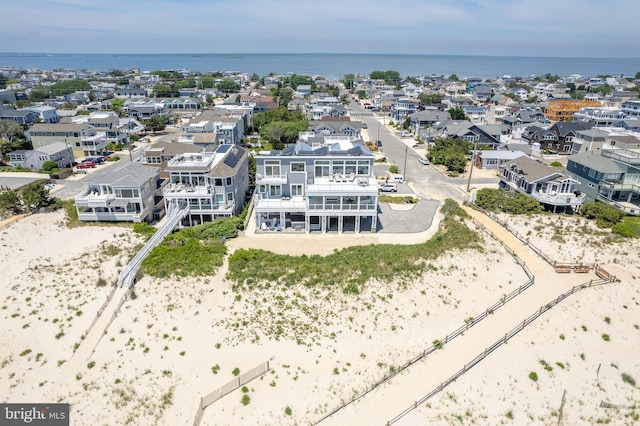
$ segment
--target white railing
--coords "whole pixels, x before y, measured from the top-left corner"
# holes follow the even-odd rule
[[[136,275],[140,268],[142,262],[154,247],[161,243],[165,236],[168,235],[189,212],[189,206],[185,204],[179,208],[176,208],[170,211],[167,217],[167,221],[162,225],[122,271],[118,281],[118,287],[125,285],[130,289],[135,282]]]

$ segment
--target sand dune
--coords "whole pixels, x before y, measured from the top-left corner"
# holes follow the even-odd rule
[[[107,226],[66,229],[62,212],[32,216],[0,229],[0,258],[3,266],[0,353],[0,391],[8,402],[70,402],[72,424],[192,424],[201,397],[233,379],[236,367],[242,373],[269,359],[272,371],[246,385],[250,403],[243,405],[241,388],[206,408],[201,425],[274,424],[309,424],[410,359],[526,281],[526,274],[501,245],[484,234],[485,252],[461,251],[433,262],[433,269],[411,283],[369,283],[360,295],[351,296],[321,288],[272,288],[259,292],[234,292],[222,269],[213,277],[178,279],[142,279],[113,318],[113,314],[126,292],[118,288],[105,306],[118,273],[141,240],[127,228]],[[507,219],[531,238],[531,242],[565,261],[597,262],[622,279],[620,283],[583,290],[553,308],[445,390],[403,418],[398,424],[516,424],[556,424],[563,392],[566,388],[563,424],[636,424],[636,409],[600,407],[601,400],[619,406],[632,406],[640,395],[638,388],[622,380],[622,373],[640,381],[640,364],[636,355],[640,346],[637,248],[630,242],[607,243],[611,238],[579,218],[544,216]],[[530,314],[529,307],[545,303],[547,295],[594,278],[591,274],[556,274],[547,266],[538,263],[531,268],[542,273],[534,286],[465,334],[321,424],[352,424],[351,418],[381,425],[432,389],[440,377],[447,377],[476,355],[475,348],[492,343],[495,337]],[[276,246],[289,253],[327,254],[344,245],[377,243],[379,237],[298,236]],[[274,238],[242,237],[229,242],[231,250],[243,247],[274,248]],[[83,339],[103,305],[103,314]],[[536,371],[537,382],[528,376]]]

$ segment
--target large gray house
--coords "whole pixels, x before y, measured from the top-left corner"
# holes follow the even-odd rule
[[[377,225],[377,210],[378,186],[373,173],[374,156],[369,149],[360,143],[351,141],[348,136],[326,136],[322,143],[300,143],[280,151],[263,151],[256,155],[256,179],[257,191],[254,208],[257,231],[287,230],[333,232],[375,232]]]
[[[213,151],[195,150],[191,152],[179,153],[167,162],[164,170],[168,175],[168,183],[163,190],[166,211],[170,211],[170,206],[189,205],[189,212],[183,220],[182,226],[193,226],[219,218],[228,217],[239,214],[244,206],[245,197],[249,189],[248,156],[247,150],[238,145],[220,145]]]

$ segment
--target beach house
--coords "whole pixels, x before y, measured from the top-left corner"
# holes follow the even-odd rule
[[[257,232],[285,231],[324,232],[375,232],[377,225],[377,210],[378,186],[373,173],[374,156],[368,148],[361,143],[352,141],[348,136],[326,136],[310,139],[280,151],[261,151],[256,156],[256,193],[254,201],[254,211]]]

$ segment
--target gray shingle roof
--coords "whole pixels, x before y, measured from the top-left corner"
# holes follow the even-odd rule
[[[568,160],[578,164],[603,173],[618,173],[625,172],[626,169],[611,159],[591,151],[588,151],[569,156]]]
[[[109,173],[90,180],[91,183],[100,184],[107,184],[116,187],[139,187],[147,181],[154,178],[159,174],[160,168],[141,164],[142,163],[130,163]]]

